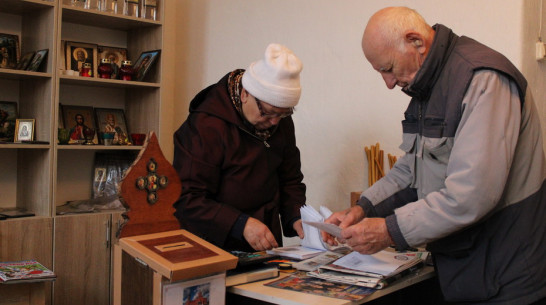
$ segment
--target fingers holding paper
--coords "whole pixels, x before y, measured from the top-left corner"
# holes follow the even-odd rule
[[[359,206],[355,206],[348,209],[333,213],[333,214],[324,221],[325,223],[329,223],[337,225],[341,228],[344,229],[358,222],[364,218],[364,213],[363,209]],[[338,244],[335,237],[321,230],[321,235],[324,241],[330,245],[335,246]]]
[[[392,238],[388,232],[385,220],[384,218],[366,218],[356,224],[348,227],[342,230],[341,234],[344,242],[354,250],[362,254],[372,254],[384,249],[393,244]]]
[[[243,232],[243,236],[253,249],[257,251],[262,251],[278,247],[278,244],[275,239],[273,235],[267,226],[255,218],[249,217],[246,224]]]
[[[295,221],[293,225],[294,230],[297,232],[299,238],[302,239],[304,238],[304,233],[302,220],[300,219],[296,221]]]

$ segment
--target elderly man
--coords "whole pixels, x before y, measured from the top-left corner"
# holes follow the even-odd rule
[[[380,10],[369,19],[362,40],[362,50],[375,71],[380,73],[389,89],[399,86],[411,99],[402,124],[404,141],[400,147],[405,153],[386,176],[362,193],[357,206],[334,214],[325,222],[340,224],[344,241],[361,253],[370,254],[392,245],[399,249],[426,244],[433,255],[440,284],[446,300],[468,304],[546,304],[546,246],[546,169],[539,119],[525,78],[504,56],[468,37],[458,36],[442,24],[430,27],[418,13],[406,7],[391,7]],[[332,245],[336,243],[334,238],[323,233],[323,238]]]
[[[305,187],[301,170],[300,153],[296,145],[294,124],[291,118],[301,93],[300,82],[301,62],[292,51],[280,44],[270,44],[266,49],[264,58],[253,63],[245,70],[239,69],[228,73],[217,83],[201,91],[191,102],[188,118],[174,134],[175,153],[173,164],[179,174],[182,184],[182,195],[175,205],[177,217],[182,227],[226,250],[250,251],[261,251],[282,245],[282,235],[304,237],[299,209],[305,202]]]

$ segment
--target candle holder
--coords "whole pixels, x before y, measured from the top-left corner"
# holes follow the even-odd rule
[[[94,145],[95,143],[93,142],[95,134],[95,129],[87,127],[84,131],[85,140],[84,145]]]
[[[110,79],[113,72],[113,68],[110,59],[106,58],[103,58],[98,68],[98,73],[100,78]]]
[[[82,68],[80,72],[80,76],[87,77],[92,77],[93,72],[92,71],[92,67],[90,63],[84,63]]]
[[[133,79],[135,72],[135,71],[130,60],[126,60],[122,62],[122,65],[119,72],[120,72],[120,79],[125,80],[133,80]]]
[[[58,128],[58,136],[59,144],[64,145],[68,144],[70,139],[70,134],[69,129],[63,128]]]

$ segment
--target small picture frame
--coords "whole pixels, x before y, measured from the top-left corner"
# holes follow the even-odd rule
[[[106,175],[107,169],[104,167],[96,167],[95,170],[94,178],[94,182],[99,183],[104,183],[106,180]]]
[[[35,140],[34,139],[35,119],[16,119],[14,142],[31,141]]]
[[[225,282],[225,278],[223,274],[216,274],[218,275],[209,276],[201,278],[178,282],[170,283],[163,286],[164,305],[187,304],[223,304],[226,291]]]
[[[26,70],[28,67],[34,56],[36,52],[32,51],[33,52],[29,52],[24,55],[23,55],[16,68],[18,70]]]
[[[114,70],[112,74],[111,79],[115,79],[119,78],[119,69],[121,66],[123,61],[127,59],[127,49],[123,48],[119,48],[106,46],[98,46],[98,51],[99,61],[105,58],[109,58],[113,66]]]
[[[85,62],[91,64],[92,77],[96,77],[97,73],[98,59],[98,45],[94,44],[83,43],[70,41],[67,40],[65,49],[66,69],[80,72]]]
[[[42,64],[46,58],[47,57],[48,49],[44,49],[42,50],[36,51],[36,52],[31,61],[26,69],[27,71],[31,71],[35,72],[39,71]]]
[[[11,69],[15,69],[19,61],[20,57],[19,36],[17,35],[2,33],[0,33],[0,68]]]
[[[92,142],[94,144],[99,144],[98,139],[93,112],[93,107],[89,106],[61,105],[62,109],[63,124],[65,128],[69,129],[70,138],[68,144],[82,144],[86,142],[86,138],[84,132],[86,128],[90,128],[96,130]]]
[[[143,81],[146,75],[157,59],[159,57],[161,50],[152,50],[154,51],[150,51],[142,52],[138,59],[135,63],[134,65],[135,73],[135,80],[139,81]]]
[[[17,103],[15,102],[0,101],[0,141],[5,142],[13,142],[14,140],[16,120],[17,118]]]
[[[128,132],[127,123],[123,109],[105,108],[95,108],[95,116],[99,133],[100,136],[104,133],[114,133],[114,137],[111,144],[118,145],[132,145],[132,142]],[[104,144],[102,137],[101,137],[101,144]]]

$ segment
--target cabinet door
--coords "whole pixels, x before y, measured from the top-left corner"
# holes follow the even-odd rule
[[[31,259],[35,259],[47,267],[52,269],[52,218],[44,218],[39,217],[35,218],[25,218],[2,221],[0,221],[0,261],[7,261]]]
[[[20,260],[35,259],[48,268],[53,269],[52,260],[52,232],[53,222],[52,218],[46,218],[39,217],[35,218],[25,218],[0,221],[0,261],[13,261]],[[22,303],[10,303],[10,300],[3,300],[2,296],[9,295],[13,297],[20,295],[22,299],[27,299],[30,295],[24,293],[18,294],[11,285],[0,285],[0,304],[24,304]],[[46,304],[51,304],[51,282],[45,283],[45,289],[41,290],[45,295],[43,296],[46,300]],[[12,298],[11,301],[15,302]]]
[[[54,284],[54,305],[108,305],[110,300],[110,230],[111,214],[105,213],[61,216],[55,217],[55,246],[54,259],[57,278]]]

